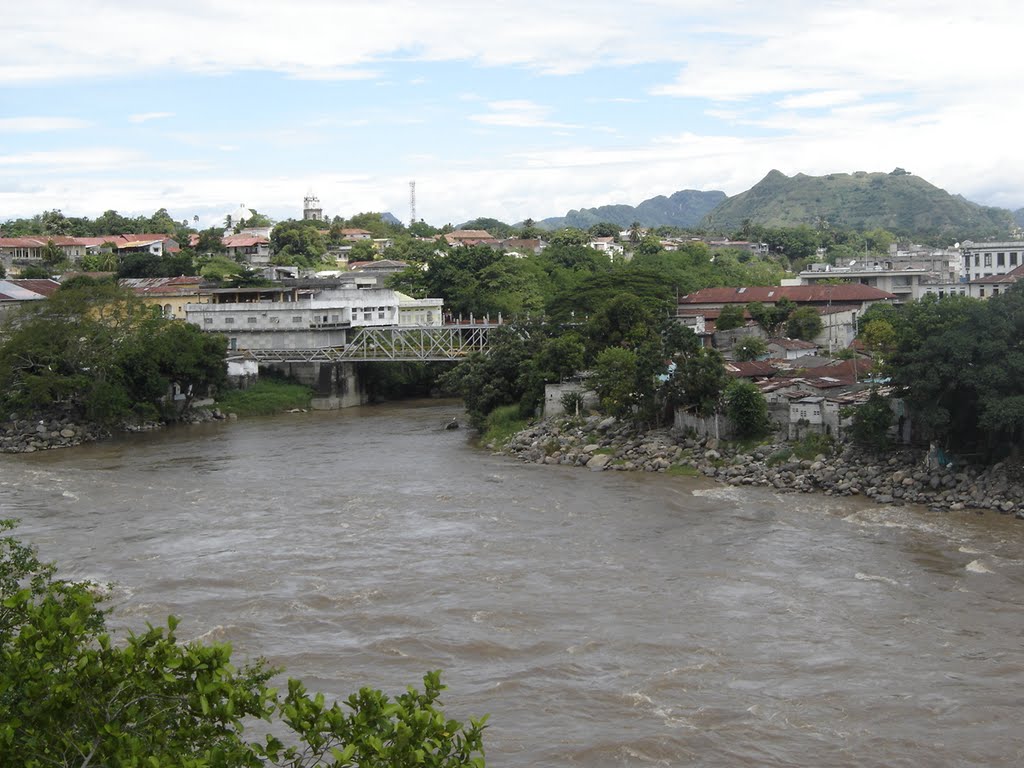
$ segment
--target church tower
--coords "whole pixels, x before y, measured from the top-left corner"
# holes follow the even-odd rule
[[[311,191],[304,197],[303,220],[308,220],[323,221],[323,212],[318,199]]]

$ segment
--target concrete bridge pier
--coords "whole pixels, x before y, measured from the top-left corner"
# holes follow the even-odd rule
[[[359,379],[355,363],[344,362],[290,362],[267,364],[266,368],[276,371],[312,388],[314,393],[311,405],[314,410],[331,410],[361,405],[369,401],[363,384]]]

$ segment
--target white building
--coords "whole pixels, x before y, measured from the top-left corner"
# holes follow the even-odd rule
[[[342,288],[301,291],[295,288],[215,289],[204,293],[210,297],[210,304],[190,304],[185,307],[186,320],[206,331],[222,333],[229,338],[229,350],[312,349],[343,346],[348,342],[348,330],[363,327],[383,327],[405,325],[442,325],[442,299],[418,300],[400,296],[392,289]]]
[[[963,260],[964,273],[971,280],[1002,275],[1012,271],[1024,263],[1024,241],[1009,241],[978,243],[967,241],[962,244],[961,249]]]

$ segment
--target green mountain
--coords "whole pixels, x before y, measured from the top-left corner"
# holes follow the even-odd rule
[[[635,207],[623,204],[569,211],[564,217],[549,218],[538,222],[538,226],[551,230],[573,227],[586,229],[595,224],[604,222],[613,223],[626,230],[634,221],[645,227],[671,226],[683,228],[694,228],[705,215],[726,199],[726,193],[719,191],[681,190],[668,197],[658,196],[644,201]]]
[[[1020,208],[1013,212],[1012,215],[1015,222],[1019,227],[1024,227],[1024,208]]]
[[[868,229],[883,228],[897,234],[911,236],[948,236],[963,239],[970,237],[977,239],[1007,236],[1013,223],[1012,216],[1008,210],[975,204],[958,195],[953,195],[897,167],[892,173],[838,173],[821,176],[796,175],[791,178],[774,169],[752,188],[724,201],[703,218],[701,227],[726,233],[740,230],[746,222],[770,226],[826,225],[837,228]]]

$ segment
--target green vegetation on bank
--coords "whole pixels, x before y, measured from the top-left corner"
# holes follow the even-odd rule
[[[289,679],[283,694],[268,684],[277,671],[261,660],[238,668],[232,664],[229,644],[180,641],[175,633],[178,621],[169,617],[166,628],[149,626],[118,639],[106,629],[107,611],[98,596],[98,585],[62,580],[53,565],[39,561],[35,552],[10,534],[14,522],[0,519],[0,764],[7,768],[43,768],[47,766],[139,766],[199,768],[327,768],[390,768],[419,765],[431,768],[484,768],[483,734],[486,717],[465,724],[445,716],[438,699],[444,687],[437,671],[425,674],[423,691],[412,688],[393,698],[373,688],[363,688],[342,703],[327,703],[322,694],[310,694],[300,680]],[[273,734],[259,735],[261,720]]]
[[[97,282],[85,277],[66,282],[46,301],[28,302],[7,317],[0,331],[0,415],[46,413],[58,409],[95,423],[108,425],[157,419],[174,421],[192,400],[224,385],[226,340],[222,336],[204,333],[197,327],[163,318],[156,308],[147,306],[111,281]]]
[[[264,377],[246,389],[227,389],[217,396],[217,405],[222,411],[234,413],[240,416],[260,416],[277,414],[296,409],[309,409],[313,391],[308,387],[300,384]]]
[[[498,406],[487,415],[481,440],[483,444],[503,445],[515,434],[527,426],[528,420],[523,418],[520,414],[520,409],[518,405]]]

